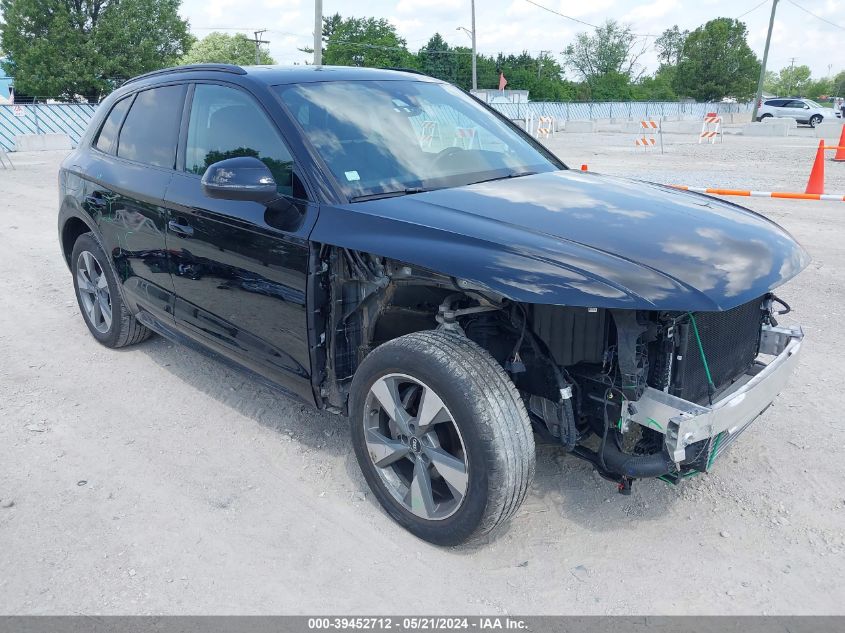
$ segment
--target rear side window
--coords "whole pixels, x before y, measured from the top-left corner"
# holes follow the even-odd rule
[[[131,98],[126,97],[116,103],[108,115],[99,132],[96,143],[96,148],[107,153],[111,153],[116,138],[122,121],[131,102]]]
[[[119,157],[156,166],[170,168],[174,167],[185,86],[177,85],[150,89],[139,92],[127,116],[120,133],[117,153]]]

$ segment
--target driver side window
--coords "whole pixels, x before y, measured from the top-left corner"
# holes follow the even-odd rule
[[[293,196],[293,159],[272,122],[250,96],[239,90],[221,85],[197,84],[194,92],[188,128],[185,164],[186,171],[200,175],[213,163],[230,158],[244,156],[253,156],[264,162],[273,174],[279,194]]]

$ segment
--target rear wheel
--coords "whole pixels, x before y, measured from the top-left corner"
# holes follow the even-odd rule
[[[103,250],[91,233],[85,233],[78,238],[72,251],[71,262],[75,290],[79,307],[86,324],[94,338],[107,347],[117,348],[143,341],[150,336],[151,331],[139,323],[127,310],[120,296],[116,279]]]
[[[762,115],[761,115],[758,120],[761,121],[762,121],[767,118],[771,118],[772,116],[771,114],[767,113]]]
[[[819,115],[815,115],[810,118],[809,122],[810,128],[814,128],[822,122],[823,118],[823,117]]]
[[[358,462],[373,493],[391,517],[418,537],[439,545],[455,545],[486,534],[512,516],[524,499],[535,469],[535,447],[528,415],[516,388],[497,362],[480,346],[458,334],[441,331],[411,333],[382,345],[365,358],[355,375],[352,386],[350,414],[352,440]]]

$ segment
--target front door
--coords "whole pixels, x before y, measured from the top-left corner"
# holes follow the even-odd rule
[[[306,317],[306,281],[308,269],[308,235],[316,219],[317,207],[309,203],[294,171],[293,159],[274,124],[251,95],[236,87],[201,83],[194,86],[188,121],[183,168],[173,177],[165,197],[168,209],[167,240],[176,297],[175,308],[176,323],[184,332],[309,401],[313,401]],[[256,156],[271,168],[281,198],[268,206],[253,202],[209,199],[202,193],[201,176],[210,164],[236,156]]]

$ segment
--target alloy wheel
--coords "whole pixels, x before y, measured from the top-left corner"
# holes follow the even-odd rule
[[[379,477],[387,490],[405,509],[417,516],[429,520],[442,520],[451,516],[461,507],[468,489],[469,466],[462,437],[448,408],[434,390],[416,378],[401,374],[388,374],[377,379],[368,392],[364,410],[364,438],[370,459]]]
[[[82,251],[77,259],[76,272],[76,279],[80,303],[90,324],[99,332],[105,333],[110,330],[112,322],[112,303],[107,279],[102,266],[91,251]]]

